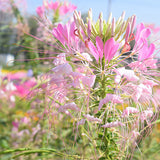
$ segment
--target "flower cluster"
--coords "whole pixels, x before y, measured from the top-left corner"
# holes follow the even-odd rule
[[[160,99],[154,95],[154,87],[159,86],[159,81],[155,78],[160,75],[157,70],[157,60],[154,55],[156,48],[154,44],[148,41],[151,34],[150,28],[145,27],[143,23],[136,25],[136,16],[134,15],[124,20],[125,13],[123,13],[117,21],[110,15],[108,21],[103,20],[103,16],[101,12],[96,24],[92,18],[92,12],[90,9],[85,23],[81,17],[81,13],[75,10],[73,17],[74,21],[70,21],[64,25],[60,23],[50,31],[57,42],[59,52],[53,62],[55,66],[50,72],[45,74],[40,77],[40,86],[34,90],[38,93],[46,96],[46,105],[49,113],[56,112],[57,115],[62,115],[73,120],[78,132],[75,137],[79,134],[79,136],[86,136],[89,142],[83,143],[92,143],[95,153],[98,158],[116,159],[120,159],[124,156],[130,156],[127,151],[133,152],[139,141],[142,138],[144,133],[148,131],[152,128],[152,122],[156,119],[159,109]],[[54,5],[47,3],[43,5],[49,8],[58,5],[56,1]]]
[[[34,107],[38,104],[35,100],[33,103],[27,101],[28,96],[34,86],[36,86],[37,82],[35,78],[33,76],[33,72],[32,70],[28,70],[28,72],[24,70],[11,71],[3,70],[0,73],[0,98],[1,120],[5,122],[2,122],[7,125],[4,119],[8,119],[7,123],[10,124],[5,130],[5,133],[4,131],[2,123],[0,124],[2,128],[1,135],[5,137],[8,130],[8,135],[11,135],[8,140],[7,138],[6,145],[8,141],[10,146],[18,147],[22,147],[26,145],[36,139],[38,142],[36,143],[40,143],[40,139],[41,139],[40,135],[36,137],[37,131],[38,132],[42,132],[41,125],[38,121],[42,115],[38,112],[37,107]],[[28,106],[32,106],[29,109]],[[3,146],[2,144],[0,147]]]
[[[1,73],[0,78],[0,93],[1,97],[0,100],[2,104],[5,103],[7,102],[10,107],[15,105],[16,97],[16,96],[20,98],[26,98],[29,93],[31,90],[36,84],[37,83],[35,78],[32,77],[33,73],[32,70],[28,70],[28,72],[24,71],[20,71],[14,72],[5,73],[5,71]],[[2,107],[4,105],[0,106]]]
[[[42,17],[44,16],[45,12],[50,11],[54,11],[54,13],[58,12],[58,14],[60,14],[62,16],[66,14],[74,11],[77,7],[74,5],[68,2],[66,2],[62,3],[58,1],[53,2],[51,1],[49,2],[45,0],[43,1],[43,5],[38,7],[37,7],[36,11],[39,16]]]
[[[26,9],[26,1],[24,0],[14,0],[16,1],[8,0],[0,0],[0,5],[1,3],[0,8],[0,9],[2,12],[9,13],[13,13],[14,12],[13,9],[14,7],[19,8],[22,6],[23,6],[23,10]]]

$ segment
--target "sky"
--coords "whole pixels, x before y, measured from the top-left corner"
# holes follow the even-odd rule
[[[137,23],[143,22],[146,23],[153,23],[157,26],[160,26],[160,0],[111,0],[111,11],[113,16],[117,19],[118,19],[124,10],[126,13],[126,19],[130,16],[134,14],[137,16]],[[94,20],[97,20],[99,13],[102,12],[103,14],[104,19],[108,20],[107,19],[109,11],[108,8],[108,1],[110,0],[68,0],[77,6],[78,7],[77,10],[82,12],[86,12],[90,9],[88,8],[92,8]],[[42,5],[43,0],[26,0],[28,5],[28,11],[33,14],[37,14],[35,12],[36,7],[40,5]],[[52,0],[54,1],[56,0]]]

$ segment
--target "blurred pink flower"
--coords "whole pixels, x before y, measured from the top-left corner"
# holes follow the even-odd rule
[[[70,3],[64,3],[64,4],[60,6],[59,11],[60,15],[64,15],[70,12],[73,12],[77,7],[74,5]]]
[[[83,116],[89,121],[95,122],[102,123],[102,120],[98,118],[95,118],[95,117],[88,114],[84,115]]]
[[[114,70],[117,74],[115,77],[115,82],[118,83],[120,82],[122,76],[123,76],[129,81],[135,82],[139,80],[139,77],[136,76],[134,71],[132,70],[125,69],[125,67],[122,67]]]
[[[61,4],[57,1],[53,2],[51,1],[49,5],[48,3],[48,7],[53,10],[57,10],[60,5]]]
[[[142,43],[143,45],[143,41],[146,40],[147,40],[147,39],[151,33],[150,29],[145,27],[143,23],[141,23],[137,25],[137,28],[135,36],[135,40],[136,44],[140,45]]]
[[[140,61],[150,58],[153,54],[153,53],[155,50],[155,46],[152,42],[148,48],[148,43],[145,39],[143,42],[143,46],[142,46],[140,50],[139,48],[139,50],[138,53],[139,51],[138,57],[139,62]]]
[[[126,126],[121,122],[117,121],[115,122],[113,122],[107,123],[101,127],[105,128],[118,127]]]
[[[143,111],[141,115],[140,114],[140,118],[142,121],[147,120],[147,119],[152,117],[153,113],[152,109],[148,109],[144,111]]]
[[[59,65],[66,63],[66,54],[65,53],[61,53],[58,55],[57,56],[54,60],[53,62],[56,66]]]
[[[77,111],[81,111],[80,110],[74,102],[70,103],[69,103],[59,107],[58,111],[61,112],[63,112],[68,109]]]
[[[31,123],[30,118],[26,117],[22,117],[24,118],[21,118],[21,122],[25,124],[28,124],[30,121]]]
[[[110,103],[123,103],[123,101],[120,96],[119,96],[115,94],[107,94],[105,98],[101,100],[100,99],[99,107],[99,111],[102,107],[102,106],[110,101],[112,102]]]
[[[45,10],[44,6],[40,6],[36,8],[36,11],[39,16],[42,17],[45,11]]]
[[[135,69],[142,72],[145,72],[149,69],[157,69],[157,64],[156,66],[157,60],[158,59],[151,59],[153,58],[149,59],[143,60],[143,62],[137,61],[133,62],[128,65],[129,67],[130,65],[131,69]]]
[[[138,25],[137,28],[135,36],[135,44],[134,48],[137,49],[138,53],[139,53],[138,56],[138,60],[141,61],[147,59],[151,57],[155,49],[155,46],[152,42],[149,47],[148,45],[148,41],[147,38],[150,36],[151,32],[151,30],[150,29],[145,27],[143,23],[142,23]]]
[[[145,85],[141,83],[141,84],[135,86],[135,89],[133,94],[133,98],[135,102],[141,101],[140,100],[141,98],[144,99],[148,100],[147,99],[149,100],[152,94],[152,90],[151,86]]]
[[[21,79],[28,77],[27,76],[27,72],[25,71],[19,71],[15,73],[10,73],[5,76],[10,80]]]
[[[156,33],[160,31],[160,27],[155,27],[155,24],[146,24],[148,25],[144,25],[152,30],[152,32]]]
[[[81,88],[83,84],[85,87],[89,87],[89,88],[93,87],[93,86],[95,82],[96,75],[91,75],[85,76],[84,74],[76,72],[72,72],[71,75],[73,77],[73,81],[72,85],[75,87],[77,87]]]
[[[66,63],[59,65],[52,69],[52,71],[59,75],[67,74],[68,75],[72,72],[72,68],[71,65],[67,64],[69,63]]]
[[[15,85],[16,87],[16,91],[14,92],[15,94],[16,95],[23,98],[26,96],[27,96],[27,93],[28,95],[31,90],[33,86],[34,87],[37,83],[34,78],[32,79],[27,81],[21,84],[22,83]]]
[[[135,140],[140,134],[140,133],[136,131],[132,131],[131,134],[131,140],[134,139]]]
[[[139,113],[138,112],[140,111],[136,108],[132,107],[128,107],[124,110],[123,111],[122,116],[124,117],[129,116],[129,114]]]

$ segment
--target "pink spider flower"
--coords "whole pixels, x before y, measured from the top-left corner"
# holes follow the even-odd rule
[[[150,98],[150,97],[152,94],[152,90],[151,86],[149,86],[142,84],[138,84],[140,85],[136,86],[133,98],[137,103],[141,97],[147,98],[147,96],[149,100]]]
[[[152,42],[148,48],[148,43],[145,39],[143,42],[143,46],[142,47],[138,52],[138,60],[141,61],[142,61],[149,58],[153,55],[153,53],[155,50],[155,46]]]
[[[60,6],[59,11],[60,15],[64,15],[70,12],[72,12],[78,7],[70,3],[64,3],[64,4]]]
[[[125,126],[125,124],[121,122],[118,121],[107,123],[101,127],[105,128],[109,128],[116,127],[120,127]]]
[[[156,33],[160,31],[160,27],[155,27],[155,24],[146,24],[148,25],[144,25],[152,30],[152,32]]]
[[[125,69],[125,67],[122,67],[114,70],[117,74],[115,77],[115,82],[118,83],[120,82],[122,76],[124,76],[128,81],[132,81],[133,82],[134,81],[135,82],[139,80],[139,77],[136,76],[134,71],[132,70]]]
[[[157,64],[156,66],[157,60],[158,59],[156,59],[150,58],[152,59],[148,59],[144,61],[144,65],[149,68],[152,69],[157,69]]]
[[[136,61],[129,64],[128,66],[132,68],[130,69],[135,69],[139,71],[144,72],[148,71],[148,69],[157,69],[157,64],[156,66],[157,60],[157,59],[150,58],[148,59],[141,61],[143,62],[139,61]]]
[[[96,75],[92,75],[88,76],[84,76],[82,79],[82,83],[86,86],[90,88],[93,87],[94,83],[95,83]]]
[[[150,29],[145,27],[143,23],[142,23],[138,25],[137,26],[137,31],[136,29],[135,39],[136,45],[137,45],[141,46],[141,42],[142,44],[144,40],[148,40],[147,39],[151,33]]]
[[[99,107],[99,111],[102,107],[102,106],[110,101],[113,103],[123,103],[123,101],[120,96],[119,96],[115,94],[107,94],[105,98],[101,100],[100,99]]]
[[[123,117],[127,117],[131,114],[138,113],[140,111],[136,108],[132,107],[128,107],[123,111],[122,115]]]
[[[143,111],[141,115],[140,114],[140,118],[142,121],[147,120],[147,119],[152,117],[153,116],[153,112],[152,109],[148,109],[144,111]]]
[[[72,71],[72,67],[67,63],[66,63],[59,65],[52,69],[52,71],[56,73],[57,75],[61,75],[65,74],[69,75]]]
[[[32,79],[31,79],[21,84],[14,85],[16,86],[16,91],[14,92],[15,94],[16,95],[23,98],[23,97],[27,96],[27,93],[28,95],[32,88],[33,87],[37,84],[34,78]]]
[[[83,84],[85,87],[89,87],[89,88],[93,87],[93,86],[95,82],[96,75],[93,75],[87,76],[81,73],[76,72],[72,72],[71,75],[73,79],[73,81],[72,85],[75,87],[83,88],[82,87]]]
[[[53,10],[57,10],[60,5],[61,4],[57,1],[53,2],[51,1],[48,5],[49,9]]]
[[[65,53],[61,53],[58,55],[57,56],[54,60],[53,63],[57,66],[63,64],[67,63],[66,62],[66,54]]]
[[[45,11],[45,10],[44,6],[40,6],[36,8],[36,11],[39,16],[42,17]]]
[[[133,130],[131,133],[131,140],[135,140],[139,135],[140,137],[140,133],[136,131]]]
[[[109,39],[105,42],[105,45],[103,45],[103,42],[101,38],[97,36],[96,39],[96,46],[90,41],[88,42],[88,46],[90,50],[92,55],[93,55],[97,62],[98,63],[100,57],[100,60],[102,60],[104,54],[104,56],[106,61],[111,62],[109,61],[113,58],[117,51],[119,47],[119,44],[115,42],[113,37]]]
[[[87,115],[83,115],[88,121],[95,122],[102,123],[102,120],[98,118],[95,118],[95,117],[88,114]]]
[[[155,46],[152,42],[149,47],[148,44],[147,39],[151,33],[150,29],[149,28],[145,28],[144,24],[142,23],[138,25],[137,28],[135,36],[135,44],[134,48],[137,48],[138,52],[138,60],[141,61],[145,59],[147,59],[151,57],[152,56],[155,49]]]
[[[77,37],[75,33],[76,27],[74,22],[68,22],[68,23],[64,25],[60,24],[58,24],[58,26],[54,28],[53,27],[52,33],[55,38],[60,41],[65,48],[66,51],[70,50],[69,51],[71,54],[72,48],[74,48],[74,52],[75,54],[75,50],[80,52],[84,52],[84,46],[78,36]]]
[[[81,120],[77,122],[77,126],[82,125],[84,125],[86,120],[87,119],[81,119]]]
[[[70,109],[71,110],[80,111],[80,110],[74,102],[70,103],[69,103],[62,106],[60,106],[58,111],[60,112]]]
[[[158,85],[158,83],[157,83],[152,80],[144,79],[143,82],[144,85],[153,87],[154,86]]]

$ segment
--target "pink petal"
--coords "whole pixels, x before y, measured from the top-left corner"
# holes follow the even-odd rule
[[[148,42],[145,40],[143,45],[141,49],[139,50],[138,59],[140,61],[141,61],[145,59],[150,58],[153,53],[155,49],[155,45],[152,43],[151,42],[149,49],[148,46]]]
[[[88,46],[92,54],[95,58],[98,64],[99,59],[99,55],[97,50],[93,43],[90,41],[88,42]]]
[[[140,34],[141,32],[145,27],[143,23],[142,23],[137,26],[137,30],[135,36],[135,41],[137,42],[140,38]]]
[[[127,42],[129,37],[130,31],[130,27],[131,29],[130,24],[129,22],[126,30],[125,41],[126,42]]]
[[[110,55],[110,50],[111,52],[112,47],[114,44],[114,38],[110,38],[112,39],[108,39],[105,44],[104,49],[104,55],[106,60],[108,60]]]
[[[57,1],[53,3],[52,0],[50,4],[49,3],[49,8],[55,10],[58,8],[59,4],[59,2]]]
[[[151,42],[149,49],[148,50],[148,54],[146,58],[146,59],[151,57],[151,56],[155,50],[155,45],[152,43]]]
[[[96,44],[99,55],[102,60],[103,57],[103,42],[101,38],[100,37],[96,37]]]
[[[36,8],[36,11],[39,16],[42,17],[44,13],[44,6],[40,6]]]
[[[140,118],[142,121],[147,120],[147,119],[152,117],[153,113],[154,112],[150,109],[145,110],[141,115]]]
[[[151,33],[151,30],[148,28],[144,28],[146,29],[143,29],[140,35],[143,39],[147,39]]]
[[[60,32],[56,29],[58,28],[53,28],[52,32],[53,36],[57,39],[64,45],[65,45],[65,41],[64,38],[63,38],[61,33],[58,33]]]
[[[88,36],[90,39],[91,33],[91,20],[89,18],[88,22],[88,26],[87,30]]]
[[[90,77],[86,76],[85,75],[82,79],[82,82],[84,85],[89,87],[89,88],[93,87],[93,86],[95,82],[96,75],[91,75]]]
[[[63,64],[60,64],[62,65],[56,66],[56,67],[52,69],[52,71],[59,75],[68,74],[70,74],[72,71],[72,67],[67,63]]]
[[[69,30],[70,32],[69,27],[67,23],[66,25],[64,25],[63,31],[63,35],[65,38],[68,44],[69,40],[70,35]]]
[[[108,61],[109,63],[112,58],[113,58],[117,51],[119,47],[119,44],[117,44],[113,46],[110,52],[110,55],[108,59]]]
[[[120,44],[115,44],[114,38],[110,38],[110,39],[106,41],[104,48],[104,52],[105,60],[108,60],[109,63],[110,61],[116,53],[118,49],[119,45]]]

